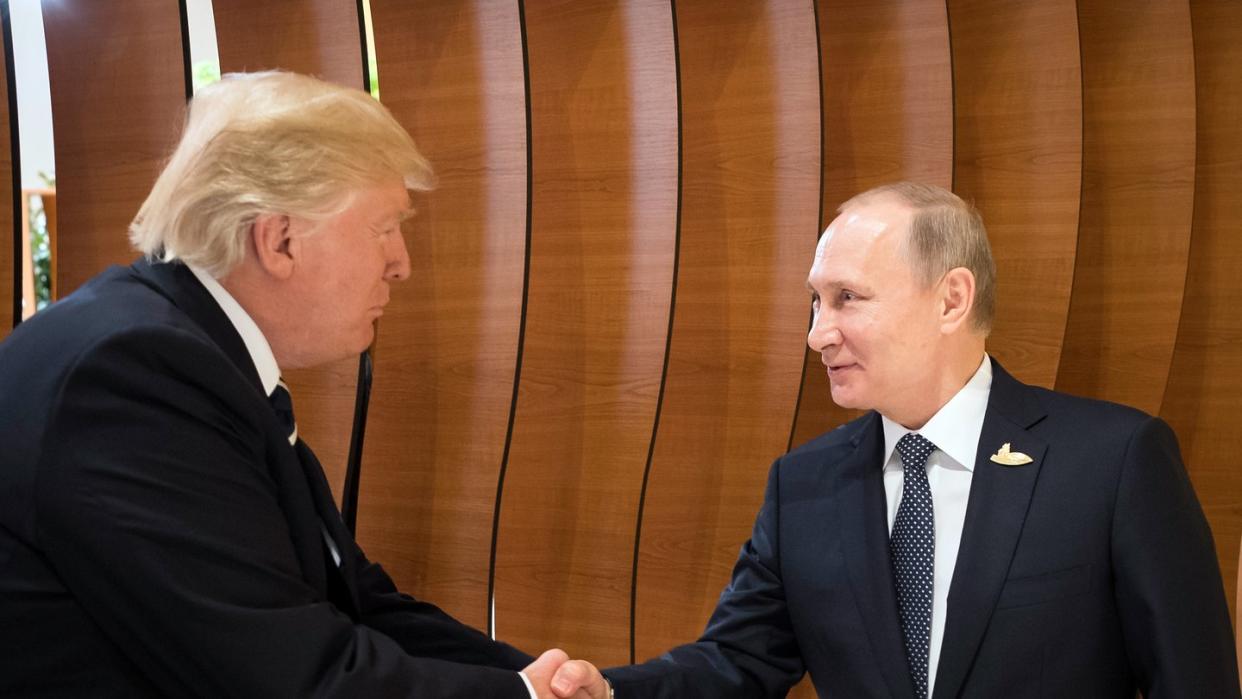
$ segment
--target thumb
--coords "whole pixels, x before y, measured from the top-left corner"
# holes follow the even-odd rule
[[[564,698],[572,696],[577,689],[581,687],[587,682],[589,674],[580,661],[568,661],[560,666],[551,680],[551,687],[558,696]]]
[[[548,650],[543,653],[532,663],[525,670],[529,673],[534,673],[542,675],[550,675],[559,667],[568,660],[568,655],[562,650],[558,648],[554,648]]]
[[[569,660],[558,669],[551,682],[551,687],[556,694],[563,699],[567,699],[575,694],[579,689],[584,689],[590,697],[605,696],[607,687],[598,671],[590,663],[580,660]]]

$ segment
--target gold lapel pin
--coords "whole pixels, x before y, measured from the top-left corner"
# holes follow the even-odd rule
[[[1017,466],[1030,463],[1034,460],[1027,454],[1010,450],[1011,443],[1004,443],[998,451],[990,457],[990,461],[1007,466]]]

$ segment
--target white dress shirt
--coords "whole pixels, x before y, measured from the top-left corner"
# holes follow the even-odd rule
[[[928,478],[933,504],[934,531],[933,592],[928,672],[928,695],[933,691],[945,626],[947,598],[959,548],[978,446],[990,391],[992,372],[990,362],[986,354],[972,378],[917,432],[937,446],[928,459]],[[895,451],[898,439],[912,431],[882,416],[885,444],[883,475],[887,506],[887,519],[890,535],[901,498],[904,473],[900,457]]]
[[[228,318],[241,337],[255,366],[265,394],[270,396],[279,381],[280,371],[273,352],[261,330],[250,316],[219,282],[203,270],[191,265],[186,266],[203,285]],[[340,553],[325,524],[321,521],[321,530],[326,544],[337,567],[341,562]],[[532,699],[538,699],[532,684],[524,672],[518,672],[520,677],[525,685]]]

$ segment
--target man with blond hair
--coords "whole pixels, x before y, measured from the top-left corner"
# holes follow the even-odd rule
[[[551,674],[566,656],[551,650],[537,660],[458,622],[431,605],[400,594],[381,567],[367,560],[343,525],[316,457],[297,436],[292,400],[280,379],[281,369],[313,366],[359,353],[373,341],[374,323],[389,300],[389,287],[411,273],[400,222],[411,213],[408,191],[428,188],[432,173],[412,141],[385,108],[365,94],[291,73],[231,75],[193,98],[182,139],[130,228],[130,238],[144,258],[127,268],[113,267],[21,326],[0,346],[0,696],[549,697]]]
[[[1179,456],[1175,436],[1164,422],[1133,409],[1020,384],[984,351],[994,314],[995,270],[981,217],[958,197],[938,187],[898,182],[847,200],[821,238],[807,279],[814,316],[807,343],[821,357],[834,402],[869,413],[779,458],[770,470],[765,501],[703,637],[647,663],[605,671],[620,698],[780,698],[808,671],[819,695],[834,698],[1104,698],[1239,697],[1230,620],[1210,532]],[[603,677],[585,661],[570,661],[559,670],[553,686],[603,688]]]

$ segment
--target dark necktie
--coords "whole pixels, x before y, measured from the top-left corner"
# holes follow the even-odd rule
[[[305,445],[297,446],[298,432],[292,408],[291,394],[282,379],[278,383],[269,397],[269,401],[286,433],[289,443],[297,448],[300,461],[305,459],[301,451],[309,452]],[[344,604],[340,601],[348,599],[348,592],[338,571],[340,565],[339,556],[331,539],[331,535],[325,524],[320,521],[323,540],[323,551],[326,564],[329,598],[339,605]],[[314,461],[313,468],[319,469],[318,461]]]
[[[277,384],[269,398],[272,407],[285,430],[290,444],[295,444],[298,436],[297,427],[293,412],[291,397],[286,384],[279,379]]]
[[[934,533],[933,507],[925,463],[936,446],[917,433],[908,433],[898,441],[896,448],[900,455],[904,470],[902,496],[890,536],[890,551],[895,577],[898,606],[907,658],[916,696],[922,699],[928,696],[928,670],[933,591]]]

